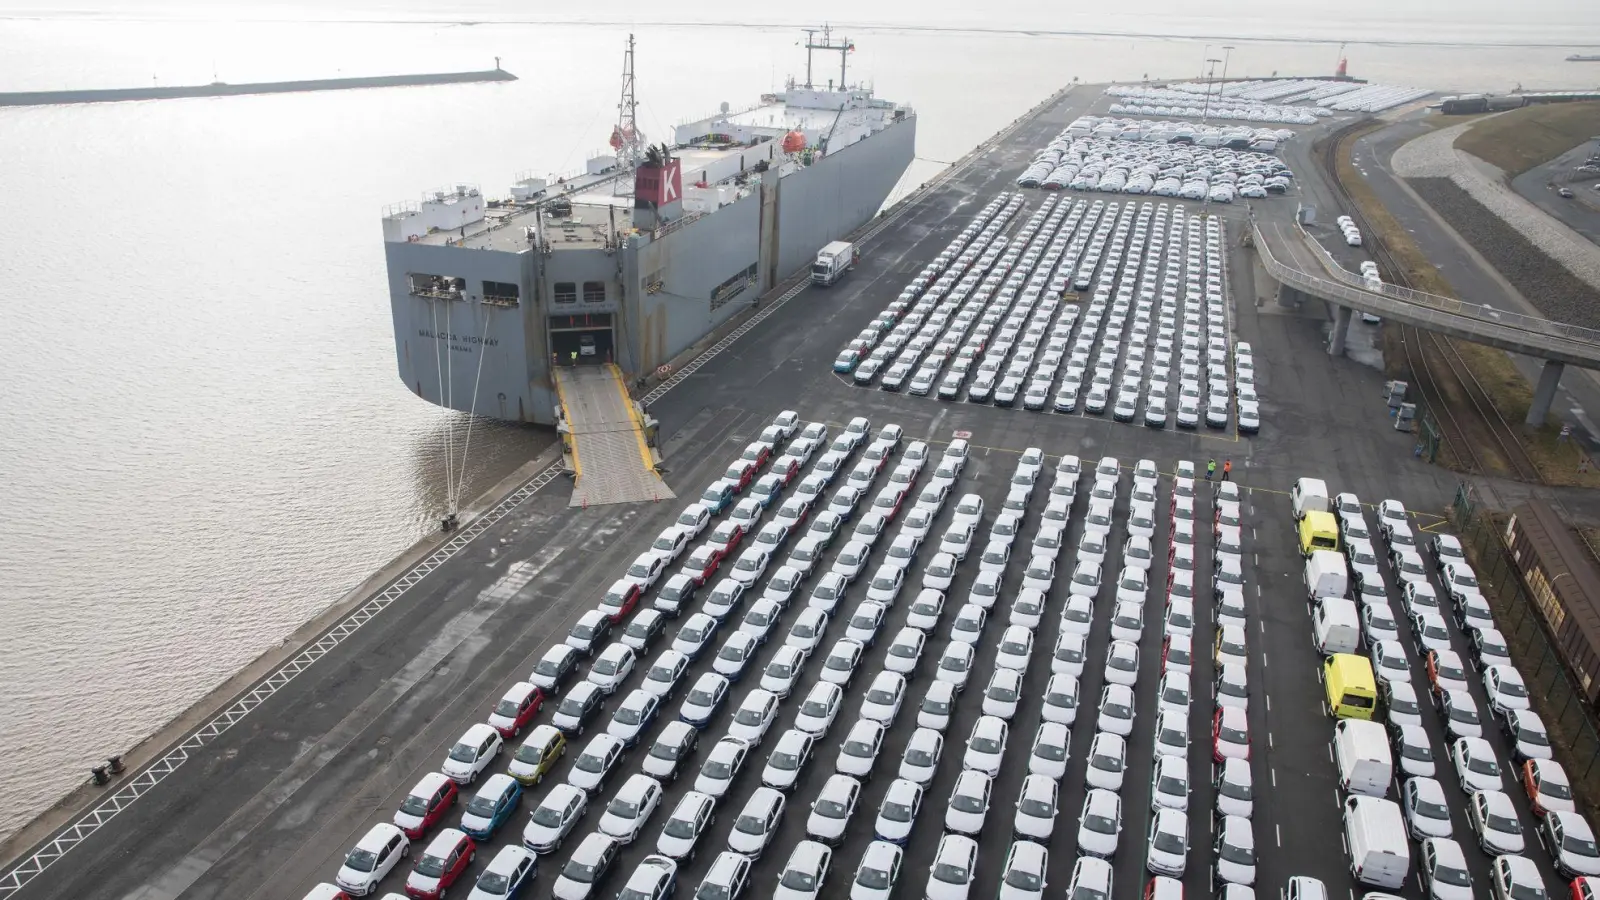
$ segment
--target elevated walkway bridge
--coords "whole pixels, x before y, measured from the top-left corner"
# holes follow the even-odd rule
[[[566,456],[576,482],[570,503],[572,507],[672,499],[675,495],[658,474],[651,427],[639,406],[629,395],[621,372],[614,364],[558,366],[552,369],[561,406],[558,427]]]
[[[1541,424],[1554,397],[1563,368],[1568,364],[1600,371],[1600,331],[1474,304],[1386,283],[1375,291],[1358,274],[1342,268],[1326,249],[1295,222],[1264,222],[1252,217],[1251,234],[1259,258],[1268,275],[1280,285],[1280,299],[1287,301],[1299,294],[1321,299],[1335,306],[1335,321],[1329,353],[1342,356],[1353,311],[1375,315],[1415,327],[1546,360],[1527,420]]]

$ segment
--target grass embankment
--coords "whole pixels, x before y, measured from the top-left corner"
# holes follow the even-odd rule
[[[1370,228],[1375,231],[1414,289],[1442,296],[1455,297],[1453,289],[1401,225],[1390,214],[1353,163],[1348,147],[1356,140],[1387,125],[1379,121],[1367,128],[1357,129],[1346,135],[1334,153],[1338,179]],[[1501,415],[1514,425],[1523,421],[1532,402],[1532,386],[1502,350],[1465,341],[1450,339]],[[1559,442],[1559,426],[1547,426],[1530,432],[1524,428],[1524,445],[1546,484],[1600,487],[1600,471],[1579,473],[1579,450],[1575,441]],[[1399,379],[1409,377],[1400,327],[1385,322],[1381,342],[1388,376]],[[1447,446],[1438,461],[1450,468],[1462,468]],[[1470,408],[1470,399],[1463,396],[1449,398],[1464,408]],[[1475,128],[1498,121],[1492,118]],[[1439,124],[1454,124],[1447,119]]]
[[[1457,138],[1456,147],[1498,167],[1509,177],[1515,177],[1568,151],[1600,133],[1600,101],[1541,104],[1525,107],[1487,118],[1469,127]]]

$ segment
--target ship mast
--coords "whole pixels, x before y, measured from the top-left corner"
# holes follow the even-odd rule
[[[646,142],[644,135],[637,125],[637,100],[635,90],[634,51],[634,36],[630,34],[627,41],[623,66],[621,93],[618,105],[618,118],[610,140],[610,145],[616,153],[619,171],[626,173],[631,172],[636,168]],[[617,183],[621,185],[626,179],[619,179]]]
[[[840,73],[837,89],[842,91],[846,89],[846,66],[848,54],[854,50],[854,45],[847,37],[834,41],[831,36],[831,26],[825,25],[820,29],[824,37],[820,43],[815,40],[816,29],[805,29],[807,36],[805,47],[807,51],[806,80],[805,88],[814,89],[812,81],[812,51],[821,50],[840,53]]]

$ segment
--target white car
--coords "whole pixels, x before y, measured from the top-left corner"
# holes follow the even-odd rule
[[[1480,790],[1500,791],[1504,788],[1499,764],[1490,743],[1480,737],[1462,737],[1455,740],[1450,749],[1451,760],[1464,793]]]
[[[855,581],[863,571],[871,552],[871,546],[859,540],[850,540],[841,549],[835,559],[830,571],[843,576],[847,583]]]
[[[759,683],[759,687],[774,694],[780,699],[785,699],[789,696],[801,674],[805,659],[805,654],[800,648],[786,645],[779,647],[763,672]]]
[[[824,681],[814,684],[801,703],[794,722],[794,727],[802,731],[819,736],[827,732],[836,718],[844,698],[844,691],[839,685]]]
[[[1115,791],[1121,791],[1127,760],[1126,740],[1115,733],[1102,732],[1096,734],[1090,748],[1085,781],[1092,787]]]
[[[1142,635],[1142,625],[1143,603],[1120,601],[1115,606],[1111,619],[1111,638],[1136,644]]]
[[[1215,809],[1218,814],[1240,816],[1247,819],[1251,817],[1253,810],[1253,783],[1249,761],[1239,759],[1226,759],[1219,765],[1214,766]]]
[[[829,620],[828,614],[817,608],[809,606],[800,610],[785,639],[785,645],[797,647],[808,655],[818,648],[826,630]]]
[[[982,832],[984,820],[989,815],[989,802],[994,786],[990,776],[968,768],[957,776],[955,786],[950,792],[949,800],[945,807],[945,829],[957,834],[976,835]]]
[[[637,687],[622,699],[606,727],[606,733],[620,740],[625,746],[632,747],[638,742],[643,732],[653,724],[662,701],[658,695]]]
[[[1043,707],[1040,715],[1045,722],[1052,722],[1070,726],[1075,723],[1079,701],[1079,681],[1076,676],[1064,673],[1051,675],[1045,689]]]
[[[1151,792],[1153,808],[1167,808],[1183,811],[1187,811],[1189,796],[1189,782],[1187,760],[1183,757],[1168,755],[1158,755],[1152,771]]]
[[[1011,625],[1006,628],[1001,637],[995,664],[997,668],[1010,669],[1020,672],[1026,671],[1033,648],[1033,630],[1020,625]]]
[[[824,682],[840,686],[848,686],[853,680],[854,674],[864,652],[864,646],[859,642],[842,637],[833,646],[824,660],[820,678]]]
[[[999,600],[1002,582],[1002,577],[1001,573],[979,571],[975,576],[967,597],[967,603],[980,607],[986,610],[993,608]]]
[[[1079,564],[1092,563],[1097,566],[1104,566],[1107,549],[1106,537],[1104,534],[1086,530],[1080,538],[1076,554],[1076,558]]]
[[[1139,659],[1138,646],[1128,641],[1112,640],[1108,646],[1105,673],[1106,680],[1111,683],[1131,687],[1137,683]]]
[[[758,747],[777,715],[782,700],[774,693],[761,688],[755,688],[749,691],[734,714],[732,722],[729,727],[728,734],[746,741],[753,747]]]
[[[787,802],[783,793],[768,787],[758,787],[746,802],[729,832],[728,845],[731,850],[753,859],[759,859],[779,829]]]
[[[641,834],[646,823],[660,803],[664,792],[659,782],[647,775],[635,774],[624,783],[607,806],[598,823],[599,830],[625,844],[630,844]]]
[[[787,607],[804,579],[804,574],[790,565],[783,565],[775,570],[764,589],[760,599],[774,602],[780,609]]]
[[[974,493],[970,493],[961,497],[955,507],[952,519],[952,524],[968,524],[975,527],[981,522],[984,510],[984,502],[981,496]]]
[[[724,736],[709,751],[695,779],[694,790],[719,798],[725,796],[730,789],[733,781],[742,769],[752,752],[750,743],[738,737]]]
[[[1055,780],[1043,775],[1031,774],[1025,777],[1017,800],[1013,828],[1013,834],[1047,845],[1052,835],[1058,807],[1058,786]]]
[[[950,588],[954,580],[957,561],[950,553],[939,552],[933,556],[924,569],[922,583],[924,588],[934,589],[944,591]]]
[[[951,624],[949,636],[951,641],[976,645],[980,640],[987,617],[986,609],[975,604],[968,603],[958,610]]]
[[[996,900],[1043,900],[1046,884],[1046,873],[1048,866],[1048,849],[1033,841],[1019,839],[1012,843],[1002,870],[999,890]]]
[[[693,858],[699,837],[715,822],[715,798],[696,791],[689,791],[683,796],[666,821],[658,838],[656,848],[657,852],[673,860],[684,861]]]
[[[587,680],[595,684],[607,695],[613,694],[631,674],[635,666],[637,654],[633,648],[619,642],[608,645],[594,660],[587,675]]]
[[[926,900],[967,900],[974,880],[979,851],[977,843],[971,838],[957,834],[946,834],[940,840],[925,890]]]
[[[344,891],[357,896],[363,896],[374,891],[378,885],[410,853],[410,843],[400,828],[390,823],[379,823],[372,826],[345,858],[336,875],[335,882]]]
[[[1576,812],[1564,811],[1552,811],[1547,813],[1540,825],[1541,842],[1551,854],[1557,871],[1567,878],[1600,876],[1600,852],[1597,848],[1594,833],[1586,820]]]
[[[1015,670],[1003,668],[995,668],[984,692],[984,697],[981,708],[985,716],[993,716],[1009,721],[1015,714],[1021,698],[1022,686],[1022,674]]]
[[[481,773],[497,758],[503,747],[503,739],[494,727],[485,723],[479,723],[470,727],[454,745],[440,768],[443,773],[458,784],[472,784]]]
[[[1506,793],[1496,790],[1490,791],[1478,790],[1469,795],[1467,806],[1467,819],[1485,853],[1490,856],[1522,853],[1525,845],[1523,829],[1510,798]]]
[[[758,653],[760,646],[759,640],[742,629],[729,634],[713,659],[712,668],[715,673],[734,680],[739,679]]]
[[[930,683],[918,708],[917,723],[918,727],[931,728],[942,733],[948,728],[953,714],[958,689],[948,682],[936,680]]]
[[[1042,774],[1058,780],[1064,777],[1070,755],[1070,728],[1059,723],[1042,722],[1037,731],[1029,753],[1028,772],[1036,774]]]
[[[949,684],[953,690],[958,692],[964,689],[968,682],[975,658],[975,651],[972,644],[956,641],[950,641],[941,655],[935,671],[935,682]]]
[[[1519,671],[1508,665],[1494,665],[1486,668],[1483,674],[1483,684],[1491,709],[1498,714],[1516,710],[1527,710],[1531,704],[1526,686]]]
[[[1215,870],[1218,882],[1229,884],[1252,885],[1256,878],[1256,858],[1252,822],[1240,816],[1225,814],[1218,819],[1215,843]],[[1301,900],[1312,900],[1301,894]]]
[[[1177,878],[1182,876],[1186,866],[1186,857],[1188,849],[1188,828],[1186,815],[1176,810],[1163,808],[1155,811],[1151,819],[1147,843],[1146,866],[1152,873]]]
[[[871,720],[887,726],[893,723],[903,702],[907,686],[905,677],[892,671],[883,671],[877,675],[867,689],[859,714],[862,718]]]
[[[770,637],[784,610],[780,604],[769,598],[764,597],[755,601],[746,612],[737,630],[749,635],[763,645]]]
[[[979,559],[979,568],[980,572],[997,576],[1003,575],[1011,557],[1011,543],[991,538],[985,546]]]
[[[1101,585],[1101,565],[1088,561],[1080,561],[1075,568],[1070,580],[1069,593],[1074,596],[1081,596],[1092,600],[1098,595]],[[1040,590],[1048,590],[1048,584]]]
[[[810,840],[804,840],[796,844],[778,878],[778,886],[771,896],[773,900],[817,900],[824,895],[823,889],[831,861],[833,850],[825,844]]]
[[[880,570],[891,567],[900,570],[903,579],[905,571],[914,563],[921,541],[914,536],[905,534],[903,530],[889,543],[883,565]]]
[[[814,735],[792,727],[783,733],[776,741],[761,775],[761,784],[780,790],[788,790],[793,788],[812,755],[816,739]]]
[[[836,773],[828,778],[812,805],[806,826],[806,837],[831,845],[839,843],[860,799],[861,783],[854,777]]]
[[[1081,596],[1069,596],[1064,604],[1059,624],[1061,631],[1076,634],[1087,638],[1092,626],[1093,612],[1092,600]]]
[[[1022,588],[1013,598],[1009,614],[1009,620],[1013,626],[1021,626],[1030,630],[1037,629],[1042,622],[1047,599],[1044,593],[1028,588]]]
[[[910,678],[913,674],[924,650],[927,640],[927,633],[910,625],[901,629],[889,644],[884,666],[887,671],[898,673]]]
[[[944,606],[945,596],[942,592],[930,589],[921,590],[910,606],[906,623],[909,627],[921,629],[931,634],[936,628]]]
[[[1099,705],[1096,726],[1098,730],[1126,737],[1131,734],[1135,717],[1135,701],[1133,691],[1128,687],[1120,684],[1112,683],[1104,686]]]
[[[874,646],[878,632],[887,616],[887,608],[885,604],[872,600],[864,600],[857,606],[847,623],[845,634],[845,638],[858,642],[866,647]]]
[[[697,538],[708,526],[712,518],[709,508],[703,504],[696,502],[690,504],[681,512],[675,524],[677,528],[684,532],[690,539]]]
[[[623,580],[637,585],[641,591],[649,590],[666,570],[670,560],[664,556],[658,555],[652,550],[641,554],[636,558],[626,571]]]
[[[877,756],[881,749],[886,730],[883,724],[868,720],[858,720],[851,728],[841,745],[840,752],[836,758],[836,769],[841,773],[861,778],[870,777]]]
[[[1157,714],[1171,712],[1179,716],[1187,716],[1190,708],[1191,693],[1188,673],[1169,672],[1163,675],[1158,685],[1157,696]]]
[[[898,537],[908,537],[915,540],[919,545],[927,539],[935,515],[928,510],[913,508],[905,513],[898,533]]]
[[[891,782],[881,802],[874,824],[874,834],[877,839],[896,845],[905,845],[908,841],[924,798],[924,788],[918,783],[899,777]]]
[[[1093,856],[1079,856],[1073,867],[1071,879],[1068,888],[1062,896],[1076,900],[1080,898],[1110,898],[1112,894],[1113,869],[1109,863]],[[1169,895],[1153,895],[1151,900],[1170,900]],[[1218,900],[1239,900],[1231,895]],[[1296,898],[1296,900],[1309,900],[1309,898]]]
[[[898,772],[898,777],[915,783],[922,786],[928,786],[935,776],[944,744],[943,735],[938,731],[927,728],[918,728],[912,735],[907,744]]]
[[[1113,791],[1100,788],[1091,788],[1087,793],[1079,821],[1077,844],[1081,853],[1090,856],[1108,858],[1116,852],[1122,826],[1120,797]]]
[[[1084,668],[1086,652],[1086,640],[1084,636],[1075,632],[1062,630],[1058,635],[1051,657],[1050,669],[1053,674],[1067,674],[1080,677]]]
[[[1009,726],[1005,720],[991,715],[982,715],[974,724],[968,739],[963,759],[963,768],[979,771],[993,777],[999,774],[1009,733]]]
[[[971,548],[976,532],[976,524],[972,522],[966,522],[956,521],[946,531],[939,542],[938,551],[953,557],[958,561],[964,560]]]
[[[1035,555],[1030,557],[1023,574],[1022,584],[1024,588],[1048,593],[1054,582],[1056,567],[1056,558],[1052,555]],[[1073,587],[1076,592],[1077,586],[1076,580]]]

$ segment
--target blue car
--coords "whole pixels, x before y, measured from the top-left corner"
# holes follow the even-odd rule
[[[680,708],[680,719],[698,730],[703,730],[714,718],[726,700],[730,689],[730,681],[725,677],[715,673],[705,673],[692,686]]]
[[[702,494],[699,502],[706,506],[713,515],[722,514],[732,502],[735,496],[734,486],[725,480],[719,480],[706,489]]]
[[[718,620],[704,613],[697,612],[685,620],[671,646],[675,650],[694,661],[709,647],[715,638],[720,625]]]
[[[840,373],[851,373],[859,361],[859,357],[854,350],[846,350],[837,357],[833,365],[833,371]]]
[[[511,900],[521,894],[535,879],[538,867],[538,856],[518,843],[502,848],[491,861],[482,873],[468,896],[468,900]]]
[[[762,509],[767,509],[781,494],[784,485],[780,477],[768,474],[761,477],[752,485],[749,496],[757,502]]]
[[[522,785],[508,774],[498,773],[487,779],[468,803],[462,817],[461,830],[475,839],[481,841],[491,838],[510,817],[519,804],[522,794]]]

